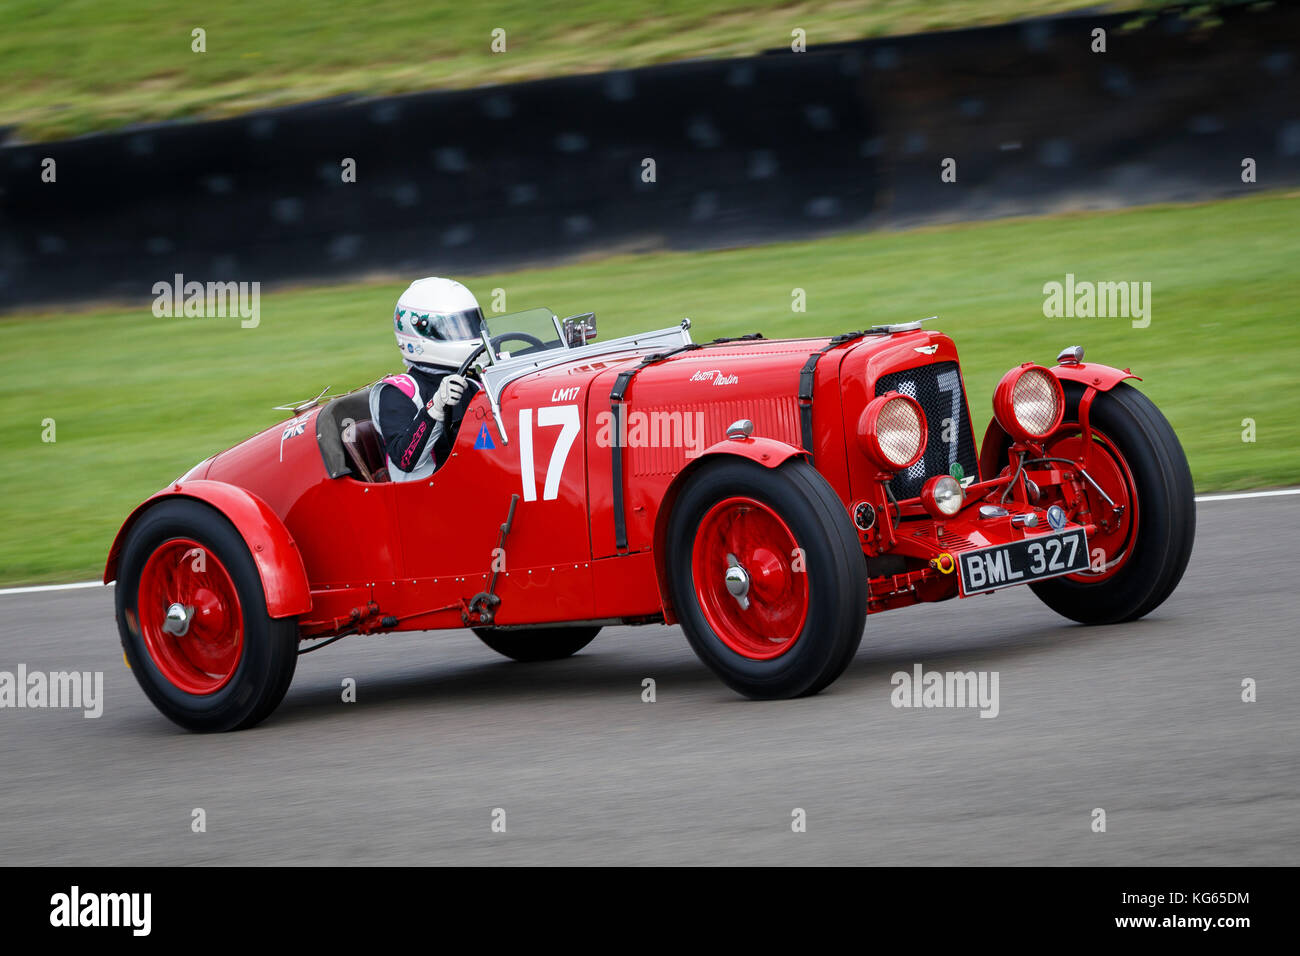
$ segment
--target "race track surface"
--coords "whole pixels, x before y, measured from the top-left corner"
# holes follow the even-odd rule
[[[1300,497],[1202,503],[1196,551],[1179,591],[1146,621],[1092,630],[1059,619],[1026,589],[869,617],[862,647],[846,675],[818,698],[758,704],[735,696],[700,665],[677,628],[611,628],[572,660],[538,665],[515,664],[495,655],[467,631],[351,638],[300,659],[297,677],[279,711],[252,732],[211,736],[185,734],[156,712],[124,666],[112,617],[112,589],[0,596],[4,625],[0,670],[103,670],[106,704],[99,720],[68,710],[0,709],[0,860],[7,865],[217,864],[784,863],[883,864],[1294,864],[1300,856],[1300,652],[1295,542],[1300,535]],[[1001,713],[985,720],[973,709],[895,709],[890,676],[919,663],[927,670],[998,672]],[[1258,680],[1258,702],[1242,703],[1242,679]],[[358,702],[341,702],[341,681],[356,679]],[[206,833],[190,832],[194,807],[206,811]],[[1093,808],[1106,810],[1106,833],[1092,833]],[[807,811],[807,831],[791,832],[795,807]],[[506,812],[506,833],[491,832],[493,808]],[[642,702],[642,680],[656,680],[657,701]]]

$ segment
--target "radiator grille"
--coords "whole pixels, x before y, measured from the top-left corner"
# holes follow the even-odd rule
[[[880,376],[876,385],[876,396],[895,391],[917,400],[925,414],[928,428],[928,438],[925,454],[914,466],[896,474],[889,484],[897,499],[916,498],[927,479],[935,475],[948,473],[954,463],[961,464],[965,477],[978,476],[978,466],[973,436],[962,379],[957,362],[943,362]]]

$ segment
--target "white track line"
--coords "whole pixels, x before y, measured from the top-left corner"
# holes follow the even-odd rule
[[[94,588],[109,586],[99,581],[21,587],[0,589],[0,595],[33,593]],[[1279,496],[1288,496],[1300,494],[1300,488],[1216,495],[1198,496],[1194,499],[1197,503],[1249,499]]]
[[[30,586],[0,589],[0,594],[18,594],[91,588],[107,586],[100,581],[36,586]]]
[[[1284,496],[1300,494],[1300,488],[1287,489],[1217,495],[1198,496],[1194,499],[1197,503],[1258,498],[1278,496]]]

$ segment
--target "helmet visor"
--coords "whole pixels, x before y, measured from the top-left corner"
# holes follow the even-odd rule
[[[425,312],[398,309],[395,315],[395,324],[399,332],[407,331],[435,341],[461,341],[478,338],[483,321],[482,309],[474,308],[452,313]]]

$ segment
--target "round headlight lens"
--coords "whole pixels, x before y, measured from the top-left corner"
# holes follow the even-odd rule
[[[924,415],[919,404],[911,397],[895,393],[890,393],[874,399],[868,404],[859,423],[859,442],[866,455],[883,469],[896,471],[912,466],[924,454],[927,431]]]
[[[1031,368],[1018,378],[1013,389],[1012,399],[1013,409],[1017,419],[1026,432],[1036,437],[1045,437],[1054,430],[1061,416],[1060,390],[1056,385],[1056,380],[1049,372]]]
[[[926,509],[933,517],[940,518],[953,516],[961,509],[964,499],[964,493],[959,481],[950,475],[939,475],[928,480],[922,491],[922,502]]]
[[[1060,424],[1064,411],[1064,394],[1059,380],[1042,366],[1027,364],[1009,371],[1003,378],[994,393],[994,411],[1000,427],[1019,441],[1040,440],[1049,436]]]
[[[914,404],[902,398],[895,398],[885,403],[877,419],[876,428],[881,451],[892,464],[902,467],[915,459],[921,447],[922,431],[921,414]]]

